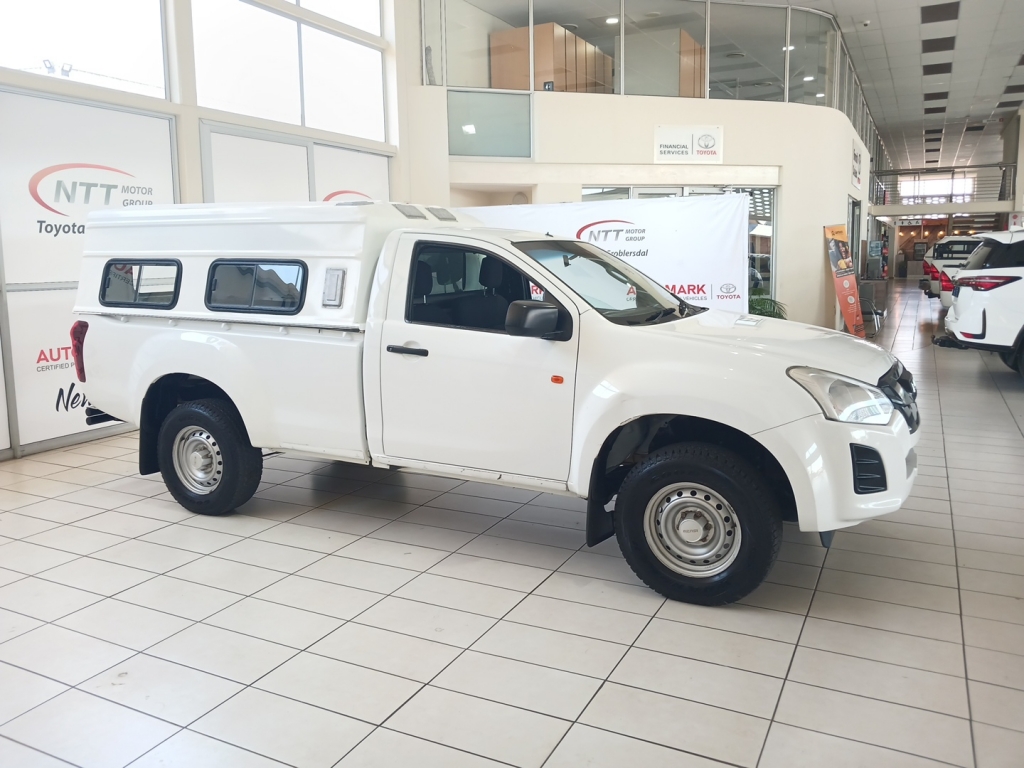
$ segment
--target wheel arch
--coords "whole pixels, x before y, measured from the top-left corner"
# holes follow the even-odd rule
[[[150,384],[142,400],[139,419],[139,472],[143,475],[159,473],[157,437],[166,416],[180,403],[206,398],[224,401],[230,405],[237,417],[243,431],[248,436],[245,425],[238,408],[230,396],[214,382],[199,376],[177,372],[162,375]]]
[[[760,471],[774,494],[786,521],[797,521],[796,499],[792,484],[782,465],[770,451],[753,437],[728,424],[700,417],[676,414],[650,414],[634,418],[613,430],[605,439],[593,462],[590,474],[586,525],[587,545],[592,547],[610,537],[614,531],[611,512],[605,509],[633,465],[658,449],[678,442],[703,442],[717,445],[735,452]]]

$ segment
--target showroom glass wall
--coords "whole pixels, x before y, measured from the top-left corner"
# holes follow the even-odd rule
[[[748,289],[751,295],[764,295],[774,298],[776,285],[773,278],[775,270],[776,191],[774,187],[696,186],[677,187],[669,186],[623,187],[582,187],[582,201],[589,202],[608,200],[646,199],[746,193],[749,197],[748,240]]]
[[[0,351],[3,360],[0,405],[0,456],[43,449],[85,438],[84,396],[88,390],[61,355],[68,342],[84,225],[71,237],[40,238],[36,219],[83,225],[89,211],[102,208],[180,202],[303,201],[390,197],[389,161],[396,151],[388,131],[386,71],[393,59],[393,42],[383,37],[382,0],[28,0],[0,3]],[[54,185],[79,183],[79,192],[124,179],[124,173],[133,176],[131,185],[117,185],[106,195],[67,195],[54,205]],[[29,193],[29,177],[71,163],[84,164],[65,179],[57,172],[41,176],[37,185],[45,210]]]
[[[530,143],[530,100],[523,97],[535,91],[553,91],[791,102],[838,108],[847,115],[871,152],[876,170],[889,166],[838,27],[831,16],[811,9],[702,0],[423,0],[423,83],[448,86],[450,155],[525,157]]]

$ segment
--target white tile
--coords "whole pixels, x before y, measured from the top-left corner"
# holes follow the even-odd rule
[[[694,605],[668,600],[663,605],[656,616],[660,618],[740,633],[788,643],[796,643],[803,624],[803,618],[792,614],[750,606],[737,604],[711,607]]]
[[[435,686],[565,719],[572,720],[579,716],[601,684],[599,680],[559,670],[468,650],[446,668],[430,683]]]
[[[951,642],[960,642],[962,636],[959,616],[943,612],[923,609],[855,597],[825,593],[818,591],[812,603],[809,614],[813,617],[908,634]]]
[[[420,689],[420,683],[345,662],[311,653],[300,653],[277,668],[255,683],[254,687],[376,724],[382,723]]]
[[[475,650],[603,679],[609,675],[626,651],[628,646],[587,637],[505,621],[500,621],[472,646]]]
[[[321,559],[301,571],[299,575],[306,577],[385,594],[390,593],[415,578],[417,571],[353,559],[341,556],[329,556]]]
[[[788,677],[792,681],[859,695],[965,718],[969,717],[966,684],[964,678],[808,648],[800,647],[796,652]]]
[[[774,711],[783,683],[781,679],[697,660],[632,647],[627,653],[610,677],[610,681],[770,719]]]
[[[298,525],[307,526],[319,529],[330,530],[356,536],[363,536],[387,524],[388,518],[378,518],[362,514],[357,514],[323,508],[318,508],[294,518],[289,522]]]
[[[959,766],[971,766],[973,762],[969,722],[960,718],[787,681],[774,719],[779,722],[952,763]]]
[[[252,683],[295,654],[295,649],[226,630],[201,624],[196,624],[148,649],[147,653],[162,659],[184,665],[248,685]]]
[[[0,660],[62,682],[68,685],[75,685],[109,667],[120,662],[134,654],[130,650],[53,625],[46,625],[8,641],[0,646]]]
[[[635,640],[648,622],[648,618],[641,615],[531,595],[518,604],[506,617],[509,621],[591,637],[612,642],[629,644]]]
[[[330,768],[372,730],[372,726],[335,713],[258,690],[249,688],[205,716],[191,727],[197,731],[291,765],[313,768]]]
[[[1024,691],[971,680],[969,684],[972,717],[974,721],[1024,732]]]
[[[392,597],[387,597],[358,616],[359,623],[465,648],[470,646],[494,624],[494,619],[465,612]]]
[[[0,607],[30,616],[43,621],[53,621],[102,599],[100,595],[47,581],[33,576],[12,583],[0,588]]]
[[[131,764],[131,768],[169,768],[173,766],[184,768],[280,768],[284,764],[194,732],[186,730],[182,730]]]
[[[1018,768],[1020,761],[1020,755],[1024,753],[1024,736],[1021,732],[1000,728],[979,723],[975,723],[974,728],[975,748],[978,760],[978,768]]]
[[[533,592],[537,595],[640,614],[652,617],[666,600],[646,586],[642,587],[591,577],[555,572]]]
[[[448,552],[403,543],[363,538],[345,547],[338,554],[344,557],[418,571],[426,570],[447,556]]]
[[[256,594],[259,599],[341,619],[350,619],[358,615],[381,599],[382,595],[368,591],[298,576],[288,576]]]
[[[550,571],[546,569],[455,553],[445,559],[430,569],[430,573],[525,592],[530,592],[550,575]]]
[[[206,556],[168,572],[167,576],[245,595],[250,595],[284,578],[284,574],[280,572],[210,556]]]
[[[786,675],[793,653],[793,645],[743,634],[655,618],[648,625],[635,643],[636,647],[690,658],[782,678]]]
[[[247,598],[206,619],[204,623],[257,637],[295,648],[306,648],[339,627],[343,622],[339,619],[259,599]]]
[[[140,496],[121,492],[94,488],[87,488],[64,495],[61,500],[109,510],[116,509],[141,500]],[[76,470],[95,476],[97,471],[91,468],[86,470]],[[110,473],[110,477],[102,482],[108,482],[118,476]],[[62,474],[68,475],[70,471]]]
[[[630,765],[646,768],[721,768],[722,764],[694,755],[585,725],[576,723],[571,728],[545,764],[545,768],[578,768],[583,765],[592,768],[619,768]]]
[[[334,552],[356,540],[356,536],[339,532],[297,525],[286,522],[255,535],[254,540],[267,541],[328,554]]]
[[[4,690],[4,695],[0,697],[0,723],[4,723],[13,719],[66,690],[67,686],[28,671],[0,662],[0,690]]]
[[[40,752],[16,743],[0,736],[0,765],[13,766],[20,768],[67,768],[67,763],[58,760]]]
[[[276,522],[234,513],[221,516],[193,515],[182,521],[182,524],[206,530],[244,537],[249,537],[276,525]]]
[[[87,557],[83,557],[43,572],[37,577],[50,581],[104,595],[110,596],[155,577],[153,573]]]
[[[485,535],[481,535],[459,550],[460,554],[498,560],[552,570],[558,568],[573,554],[572,550],[524,542]]]
[[[947,764],[863,743],[786,725],[778,722],[772,724],[758,768],[818,768],[826,765],[830,768],[861,768],[866,765],[875,768],[938,768]]]
[[[75,522],[75,526],[125,537],[133,538],[147,534],[166,526],[166,522],[115,511],[106,511]]]
[[[63,524],[76,522],[102,513],[94,507],[76,504],[57,499],[46,499],[35,504],[20,508],[16,514],[30,516],[40,519]]]
[[[176,524],[161,527],[141,537],[141,540],[153,543],[185,550],[202,554],[210,554],[241,540],[241,537],[219,532],[206,530],[188,525]]]
[[[196,559],[200,556],[194,553],[166,546],[158,545],[134,539],[91,555],[96,558],[158,573],[163,573]]]
[[[656,693],[606,682],[580,718],[581,723],[750,768],[755,765],[768,728],[768,721],[746,715]],[[679,727],[679,723],[686,723],[686,727]]]
[[[244,687],[240,684],[144,654],[139,654],[78,685],[81,690],[181,726],[187,725],[211,710]]]
[[[460,650],[452,646],[386,630],[351,622],[344,625],[309,648],[310,652],[378,670],[425,683],[432,679],[458,656]]]
[[[431,687],[426,687],[389,720],[388,725],[392,729],[524,768],[539,768],[567,730],[568,722],[501,704]]]
[[[398,597],[479,614],[499,619],[525,597],[524,593],[476,583],[429,574],[422,574],[393,593]]]
[[[380,539],[417,545],[451,552],[463,546],[474,538],[475,534],[408,522],[403,518],[392,522],[368,535],[370,539]]]
[[[1024,625],[972,617],[964,615],[963,622],[966,645],[1011,653],[1021,653],[1024,649]]]
[[[218,552],[217,557],[283,572],[292,573],[308,566],[324,556],[320,553],[281,544],[245,539]]]
[[[384,729],[376,729],[338,764],[338,768],[392,768],[396,766],[415,766],[419,768],[499,768],[501,764],[484,758],[400,733]]]
[[[82,555],[87,555],[115,545],[127,540],[123,537],[68,525],[37,534],[26,539],[32,543]]]
[[[59,522],[52,522],[37,517],[14,513],[0,513],[0,535],[12,539],[21,539],[59,527]]]
[[[41,626],[43,622],[27,616],[0,608],[0,644],[19,635]]]
[[[61,619],[56,624],[93,637],[140,651],[161,641],[190,625],[192,621],[162,612],[108,598]]]
[[[13,541],[0,546],[0,567],[24,574],[34,574],[76,559],[77,555],[22,541]]]
[[[127,764],[173,734],[177,727],[78,691],[73,690],[66,692],[0,728],[3,735],[73,763],[90,766],[121,766]],[[54,723],[61,723],[59,728],[54,728]]]
[[[241,599],[241,595],[210,587],[164,576],[159,576],[119,594],[117,599],[197,621],[203,619]]]
[[[147,498],[119,508],[119,512],[141,516],[173,523],[192,518],[194,514],[189,512],[175,502],[153,498]]]
[[[1003,686],[1024,690],[1024,655],[1006,653],[967,646],[965,649],[968,677],[973,680],[977,680]]]

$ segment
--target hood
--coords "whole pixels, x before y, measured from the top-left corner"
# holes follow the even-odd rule
[[[719,349],[728,348],[780,361],[787,367],[808,366],[840,374],[873,384],[895,363],[895,358],[879,346],[846,333],[795,322],[710,309],[691,318],[649,326],[638,326],[630,329],[658,336],[685,338],[690,341],[712,345]]]

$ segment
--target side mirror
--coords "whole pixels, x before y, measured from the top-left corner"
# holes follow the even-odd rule
[[[555,304],[531,300],[518,300],[511,303],[508,309],[505,322],[505,330],[509,335],[541,338],[557,332],[559,309]]]

